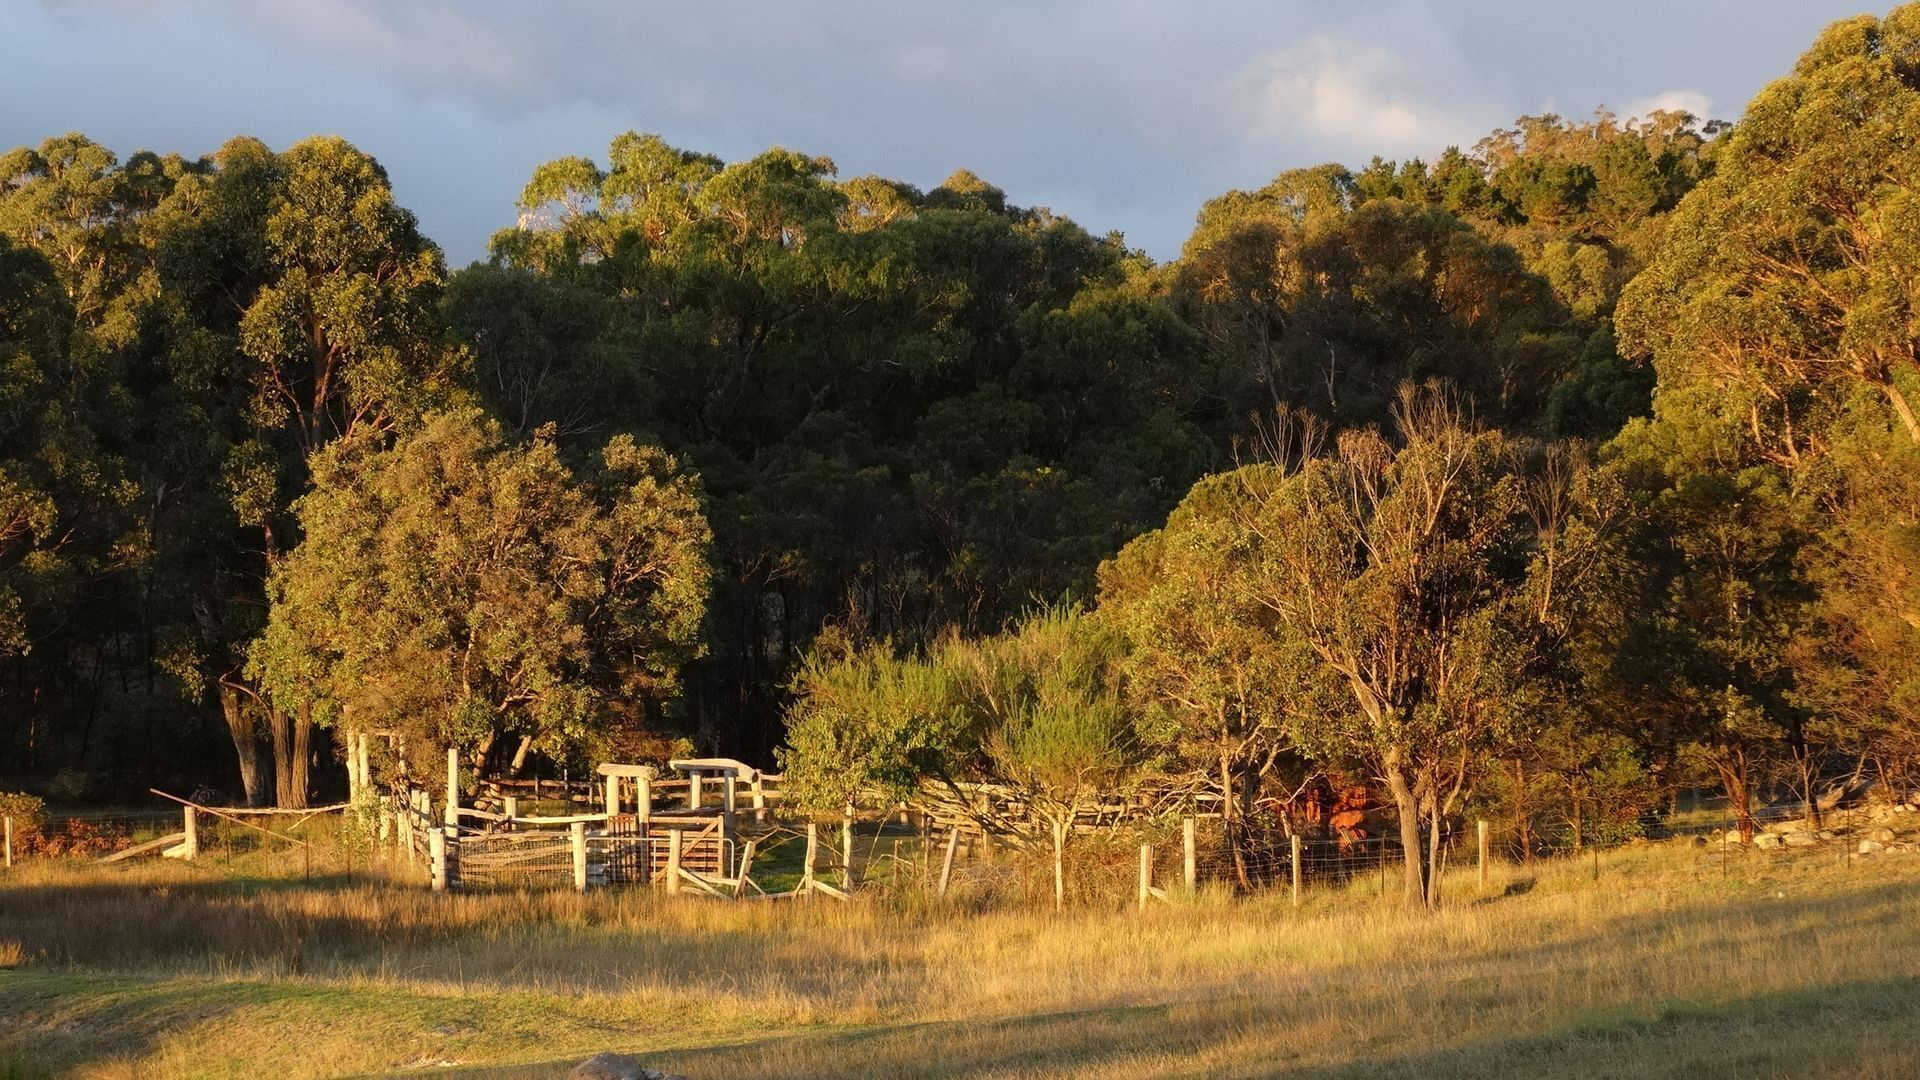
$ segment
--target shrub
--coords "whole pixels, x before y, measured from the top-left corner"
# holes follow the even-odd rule
[[[45,805],[43,799],[23,793],[0,792],[0,816],[11,817],[14,822],[16,840],[23,834],[37,832],[45,822]]]

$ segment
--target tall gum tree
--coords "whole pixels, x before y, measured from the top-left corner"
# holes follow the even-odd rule
[[[163,243],[163,280],[180,293],[203,333],[228,344],[231,360],[202,383],[209,411],[222,419],[228,444],[224,478],[237,525],[257,537],[254,559],[237,559],[219,575],[227,592],[258,609],[262,582],[298,539],[288,506],[307,487],[307,459],[333,443],[382,440],[429,408],[460,397],[465,355],[443,344],[435,310],[446,277],[440,250],[420,234],[413,215],[395,203],[386,174],[374,159],[339,138],[316,136],[275,154],[256,140],[236,139],[215,156],[208,171],[181,185],[164,211],[174,215]],[[257,619],[227,620],[209,632],[226,662],[210,665],[245,769],[253,714],[264,718],[270,736],[276,803],[302,807],[309,797],[313,722],[306,712],[282,707],[242,673],[248,637],[260,624]]]

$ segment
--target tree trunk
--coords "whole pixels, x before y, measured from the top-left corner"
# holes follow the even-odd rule
[[[1730,756],[1721,760],[1718,765],[1724,787],[1729,798],[1742,842],[1750,842],[1756,830],[1753,815],[1751,781],[1745,752],[1736,751]]]
[[[1396,805],[1403,849],[1405,886],[1404,899],[1409,906],[1420,907],[1426,903],[1426,870],[1422,853],[1421,820],[1420,807],[1403,768],[1397,764],[1391,764],[1384,770],[1385,778]]]
[[[1240,801],[1231,757],[1223,752],[1220,760],[1223,828],[1233,864],[1238,888],[1250,892],[1253,888],[1245,858],[1246,838],[1240,807]]]
[[[295,715],[279,709],[269,707],[269,726],[272,734],[276,789],[276,805],[282,808],[306,808],[309,804],[308,796],[312,725],[305,713]]]
[[[1802,799],[1804,820],[1810,828],[1817,830],[1822,827],[1822,817],[1815,788],[1815,770],[1814,750],[1806,741],[1803,730],[1795,730],[1790,746],[1799,778],[1800,795]]]
[[[1905,396],[1895,383],[1893,375],[1890,371],[1881,382],[1881,387],[1890,405],[1900,420],[1909,438],[1915,442],[1920,444],[1920,423]]]
[[[471,760],[476,777],[485,775],[497,738],[497,733],[489,732],[475,747],[471,753]]]
[[[267,773],[267,760],[262,754],[258,733],[238,689],[222,681],[218,686],[219,700],[237,756],[240,776],[247,806],[257,808],[265,805],[271,779]]]

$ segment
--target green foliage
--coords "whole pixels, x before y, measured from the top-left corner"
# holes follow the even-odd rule
[[[1139,780],[1224,795],[1236,820],[1322,771],[1376,778],[1429,826],[1471,796],[1540,834],[1611,835],[1670,786],[1715,774],[1742,806],[1782,777],[1805,794],[1830,760],[1859,755],[1896,778],[1920,750],[1920,422],[1916,422],[1920,6],[1836,23],[1733,127],[1685,115],[1533,117],[1435,159],[1296,169],[1207,202],[1179,261],[1166,267],[961,170],[930,191],[878,176],[840,179],[830,159],[779,148],[733,163],[637,133],[536,168],[488,262],[451,275],[375,160],[337,137],[276,149],[238,137],[205,158],[114,153],[76,133],[0,154],[0,762],[11,775],[80,777],[102,793],[237,760],[249,801],[304,802],[314,723],[478,748],[514,732],[559,761],[691,747],[761,760],[784,735],[796,789],[813,809],[969,778],[1013,785],[1052,815]]]
[[[873,788],[895,801],[915,791],[923,777],[953,776],[978,733],[970,729],[953,670],[922,658],[897,658],[887,642],[859,649],[837,634],[824,634],[795,677],[796,700],[789,718],[787,745],[777,753],[797,800],[812,811],[827,812],[862,801],[862,792]]]
[[[964,170],[930,193],[873,176],[838,182],[830,161],[779,149],[731,164],[632,133],[616,138],[602,163],[570,157],[539,168],[522,197],[519,227],[495,235],[493,264],[456,275],[445,308],[457,338],[470,348],[485,402],[520,430],[554,422],[565,453],[608,431],[641,431],[698,467],[709,491],[717,567],[711,656],[690,671],[692,720],[705,732],[740,732],[747,747],[777,742],[776,712],[820,626],[843,624],[857,637],[924,649],[947,627],[991,634],[1029,605],[1089,594],[1096,563],[1155,521],[1219,452],[1188,413],[1202,391],[1190,368],[1197,338],[1162,297],[1141,256],[1049,213],[1012,205],[1003,192]]]
[[[989,780],[1023,789],[1050,817],[1070,816],[1074,809],[1121,788],[1152,752],[1118,697],[1115,665],[1121,643],[1098,624],[1072,609],[1054,609],[1031,614],[1013,632],[978,640],[948,638],[922,654],[898,657],[889,642],[856,649],[841,634],[824,635],[797,676],[787,747],[779,753],[791,787],[805,806],[824,813],[878,795],[882,804],[906,798],[924,785]]]
[[[1354,177],[1335,167],[1283,174],[1257,193],[1234,192],[1207,203],[1176,272],[1176,294],[1186,315],[1205,335],[1220,365],[1221,390],[1237,413],[1306,409],[1341,427],[1385,423],[1401,382],[1448,379],[1499,424],[1531,427],[1549,389],[1570,371],[1576,338],[1548,283],[1528,268],[1514,249],[1489,238],[1447,209],[1391,197],[1354,200]]]
[[[597,471],[577,481],[546,437],[522,447],[507,443],[498,425],[470,410],[433,415],[389,451],[344,444],[314,459],[315,488],[295,505],[307,539],[277,565],[268,590],[273,605],[266,630],[254,647],[249,668],[278,703],[330,726],[406,733],[416,746],[474,745],[495,733],[514,730],[565,747],[595,731],[656,721],[677,692],[679,667],[696,654],[707,588],[706,531],[693,482],[671,458],[622,436],[607,444]]]

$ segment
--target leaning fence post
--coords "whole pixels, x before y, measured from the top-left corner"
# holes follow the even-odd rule
[[[1477,833],[1478,885],[1482,894],[1487,890],[1488,881],[1489,838],[1487,821],[1483,819],[1477,819]]]
[[[1197,889],[1196,821],[1191,815],[1183,818],[1183,850],[1184,860],[1183,867],[1185,888],[1191,893]]]
[[[1139,861],[1137,899],[1138,910],[1144,911],[1148,904],[1152,887],[1153,858],[1151,844],[1142,843],[1139,849]]]
[[[1295,833],[1290,836],[1291,886],[1291,902],[1294,907],[1299,907],[1302,878],[1302,867],[1301,863],[1302,843],[1299,834]]]
[[[439,828],[428,831],[428,842],[432,873],[432,892],[446,892],[449,885],[445,834]]]
[[[182,858],[189,860],[197,858],[199,848],[196,809],[187,805],[183,810],[183,831]]]
[[[943,864],[938,889],[938,895],[942,898],[946,898],[957,851],[960,829],[956,826],[950,830],[949,837],[945,851]]]
[[[575,890],[583,893],[587,890],[588,880],[588,868],[586,834],[586,822],[576,821],[571,824],[572,864]]]

